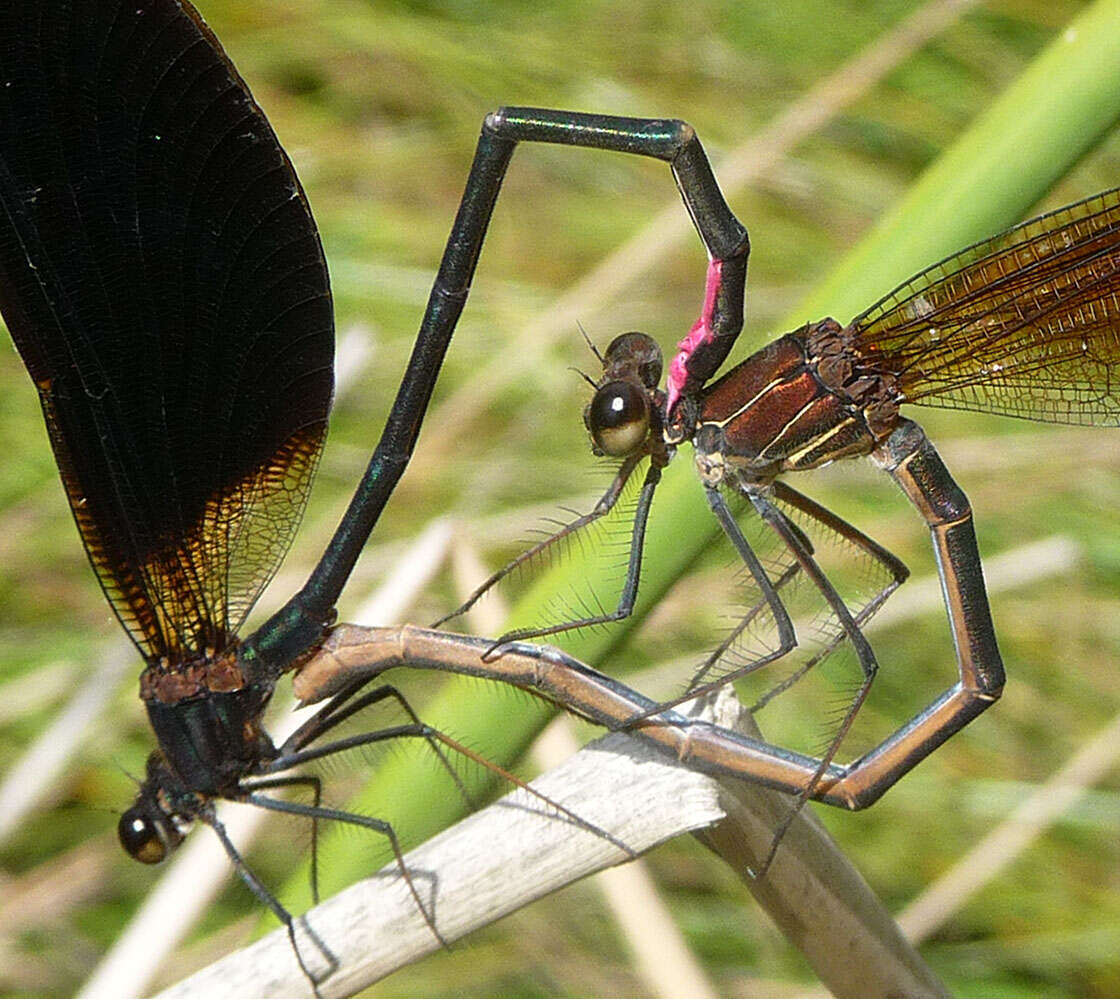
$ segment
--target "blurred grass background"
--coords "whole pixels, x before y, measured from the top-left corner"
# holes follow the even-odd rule
[[[324,235],[342,331],[359,325],[376,353],[353,390],[341,399],[308,516],[278,591],[321,551],[383,422],[462,188],[482,114],[504,102],[686,118],[717,160],[781,118],[798,98],[920,9],[917,3],[476,4],[210,0],[200,5],[294,158]],[[864,814],[819,813],[890,906],[900,910],[1120,710],[1118,584],[1120,577],[1120,452],[1112,435],[923,409],[919,418],[972,500],[985,556],[1059,534],[1082,552],[1076,569],[994,595],[992,604],[1010,681],[1003,700]],[[564,503],[586,509],[607,478],[587,451],[579,415],[588,393],[569,366],[592,367],[575,324],[529,366],[518,335],[536,314],[677,197],[663,165],[573,150],[536,148],[517,153],[419,450],[347,594],[355,604],[395,553],[434,516],[450,516],[491,567],[515,553],[530,530]],[[746,330],[735,360],[779,330],[774,325],[1082,7],[1077,3],[1013,1],[974,8],[918,46],[858,100],[829,118],[729,201],[753,236]],[[50,799],[0,849],[0,994],[69,995],[119,932],[153,877],[119,853],[113,828],[152,743],[131,676]],[[1120,995],[1120,801],[1115,773],[937,930],[922,952],[957,995],[1055,997]],[[74,535],[30,383],[10,347],[0,365],[0,431],[9,455],[0,472],[0,760],[13,762],[120,637]],[[385,996],[645,995],[649,993],[593,886],[578,885],[391,979],[373,992]],[[813,979],[726,869],[689,839],[657,850],[648,860],[681,931],[720,995],[792,995]],[[702,288],[704,255],[693,241],[605,306],[578,317],[599,345],[624,329],[645,329],[668,349],[694,320]],[[933,570],[925,531],[890,483],[863,462],[805,477],[797,484],[892,548],[921,577]],[[882,668],[870,710],[898,722],[951,680],[951,649],[942,611],[874,636]],[[684,583],[631,639],[627,661],[691,661],[713,643],[703,620],[703,588]],[[234,883],[165,976],[168,980],[235,943],[253,922],[254,902]],[[1052,208],[1117,183],[1120,141],[1110,136],[1037,206]],[[250,863],[273,884],[297,861],[285,827],[250,851]],[[476,418],[447,403],[477,390],[479,369],[497,362],[507,377]],[[448,575],[407,616],[424,624],[458,601]]]

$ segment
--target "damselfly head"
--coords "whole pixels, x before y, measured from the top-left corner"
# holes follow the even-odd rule
[[[646,445],[654,420],[652,414],[656,401],[655,397],[662,372],[662,355],[659,345],[648,335],[638,332],[629,332],[616,337],[607,348],[603,356],[603,375],[597,386],[595,394],[584,412],[584,422],[592,438],[594,454],[617,458],[624,458],[636,453]]]
[[[172,854],[183,838],[174,817],[166,813],[152,800],[142,795],[135,804],[123,813],[118,824],[118,836],[123,848],[134,860],[151,865],[160,863]]]

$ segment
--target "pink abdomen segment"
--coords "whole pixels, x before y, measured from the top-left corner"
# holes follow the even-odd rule
[[[706,278],[705,295],[701,314],[688,333],[678,344],[678,352],[670,362],[666,385],[667,402],[665,415],[670,415],[686,384],[688,377],[688,361],[697,348],[714,340],[713,320],[716,302],[722,279],[722,260],[712,258],[709,262]]]

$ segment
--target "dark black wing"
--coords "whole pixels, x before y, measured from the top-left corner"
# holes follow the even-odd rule
[[[5,0],[0,6],[0,310],[38,389],[60,472],[89,557],[118,616],[146,656],[177,661],[226,644],[284,555],[297,525],[324,438],[332,388],[333,320],[326,266],[310,209],[286,154],[225,53],[193,8],[176,0]]]
[[[852,322],[862,354],[876,366],[898,374],[904,401],[954,408],[967,408],[1053,422],[1117,425],[1120,421],[1120,189],[1114,189],[1030,221],[946,259],[907,282]]]

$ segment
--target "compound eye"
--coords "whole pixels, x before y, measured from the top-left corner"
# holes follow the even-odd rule
[[[596,448],[602,454],[612,457],[624,457],[633,453],[645,442],[648,436],[650,423],[648,398],[645,392],[631,382],[617,380],[606,383],[598,389],[588,408],[586,422]]]
[[[118,824],[118,836],[124,850],[134,859],[146,864],[158,864],[166,858],[169,852],[167,838],[159,822],[155,821],[144,811],[136,807],[132,807],[123,814]]]

